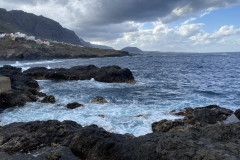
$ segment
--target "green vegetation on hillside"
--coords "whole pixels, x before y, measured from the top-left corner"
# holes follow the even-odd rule
[[[6,37],[4,38],[0,38],[0,60],[30,60],[47,59],[68,58],[81,58],[102,57],[123,56],[129,55],[128,54],[128,52],[114,50],[104,49],[100,49],[87,47],[83,47],[75,45],[71,45],[62,43],[51,42],[49,46],[42,44],[43,45],[38,44],[34,41],[30,41],[26,40],[23,38],[17,38],[14,40],[9,39],[11,38]]]

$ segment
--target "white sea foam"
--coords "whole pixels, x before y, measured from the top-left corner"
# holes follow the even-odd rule
[[[125,133],[131,133],[137,136],[143,135],[151,132],[151,123],[163,119],[173,119],[177,117],[166,114],[161,110],[151,110],[141,105],[141,109],[133,104],[127,105],[116,105],[112,103],[102,105],[96,104],[87,103],[84,108],[79,108],[72,110],[65,108],[64,109],[64,105],[72,101],[64,99],[62,102],[57,101],[57,103],[53,105],[51,104],[32,103],[28,103],[25,107],[21,108],[17,108],[11,111],[6,109],[1,115],[1,120],[0,124],[3,125],[18,121],[23,122],[39,120],[43,121],[56,119],[60,121],[68,120],[72,120],[84,126],[92,124],[96,124],[101,127],[105,128],[107,131],[124,134]],[[151,116],[145,117],[134,117],[140,114],[144,115],[148,114]],[[104,118],[99,117],[99,115],[104,115]]]
[[[12,66],[19,67],[26,66],[35,65],[44,64],[48,64],[62,62],[65,60],[43,60],[45,61],[40,61],[26,62],[22,62],[16,61],[15,64],[11,64]]]
[[[25,71],[31,68],[32,67],[21,67],[23,72],[24,71]]]

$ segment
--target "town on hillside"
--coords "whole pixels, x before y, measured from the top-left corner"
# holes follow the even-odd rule
[[[8,37],[9,38],[13,40],[14,42],[16,38],[23,38],[30,41],[34,41],[38,44],[42,44],[40,45],[44,44],[49,46],[50,44],[50,42],[48,41],[44,41],[40,39],[36,39],[35,36],[29,36],[25,34],[20,32],[15,32],[17,33],[4,33],[0,34],[0,38]]]
[[[43,45],[52,46],[49,44],[54,43],[59,43],[67,45],[75,46],[84,47],[80,45],[75,45],[68,43],[54,41],[48,40],[42,40],[39,38],[34,37],[36,36],[30,36],[20,32],[15,32],[17,33],[0,33],[0,38],[5,38],[5,37],[9,38],[14,41],[17,39],[15,38],[24,38],[26,40],[30,41],[34,41],[37,43],[35,44]]]

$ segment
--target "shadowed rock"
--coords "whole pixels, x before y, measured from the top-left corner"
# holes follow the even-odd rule
[[[78,102],[72,102],[74,103],[70,103],[65,106],[66,108],[70,109],[74,109],[80,107],[84,107],[84,105],[82,104],[76,103]]]
[[[56,101],[54,96],[52,95],[48,96],[45,96],[43,100],[42,99],[41,103],[55,103]]]
[[[88,65],[90,66],[76,66],[69,69],[62,68],[52,69],[48,69],[44,67],[37,67],[24,71],[24,75],[25,74],[39,80],[45,79],[52,80],[89,80],[93,78],[97,81],[111,83],[135,83],[135,81],[131,71],[128,69],[121,69],[120,67],[116,66],[111,66],[99,68],[93,65]]]
[[[37,100],[37,96],[39,88],[38,82],[32,78],[22,73],[20,68],[18,68],[10,66],[2,66],[4,67],[0,67],[0,75],[10,78],[11,84],[11,91],[5,92],[0,94],[0,109],[5,109],[11,107],[18,106],[22,106],[27,102],[33,102]]]
[[[47,147],[56,146],[70,148],[74,154],[83,160],[89,159],[94,160],[124,160],[129,159],[156,160],[161,159],[172,160],[185,159],[183,160],[202,159],[208,159],[217,160],[221,159],[232,160],[236,160],[240,158],[240,145],[239,141],[240,137],[240,123],[228,124],[214,124],[201,127],[190,128],[186,130],[171,132],[155,132],[139,137],[110,133],[94,125],[83,127],[71,121],[57,122],[59,121],[49,121],[43,122],[38,121],[34,122],[28,122],[14,123],[1,127],[0,128],[0,156],[3,151],[13,154],[8,156],[14,156],[30,151],[35,153],[44,149]],[[56,150],[52,153],[47,154],[50,158],[59,157],[65,154],[66,150],[61,152]],[[67,155],[71,155],[68,151]]]
[[[162,120],[158,122],[154,122],[152,125],[152,130],[155,132],[165,132],[177,130],[188,129],[189,127],[204,126],[210,124],[215,124],[219,122],[221,122],[227,119],[234,112],[230,110],[220,107],[216,105],[208,105],[210,106],[202,107],[198,107],[194,109],[190,108],[185,109],[177,113],[176,113],[172,111],[169,113],[173,114],[178,115],[182,115],[186,116],[182,119],[179,119],[174,121],[166,120]]]
[[[234,112],[234,113],[239,120],[240,120],[240,109],[239,109]]]

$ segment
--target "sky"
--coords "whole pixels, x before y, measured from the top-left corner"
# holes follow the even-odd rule
[[[195,52],[231,52],[240,51],[240,0],[0,0],[0,7],[9,10],[21,10],[50,18],[58,22],[64,27],[73,30],[80,37],[95,44],[107,45],[117,49],[121,49],[127,46],[137,47],[146,51],[154,51]]]

